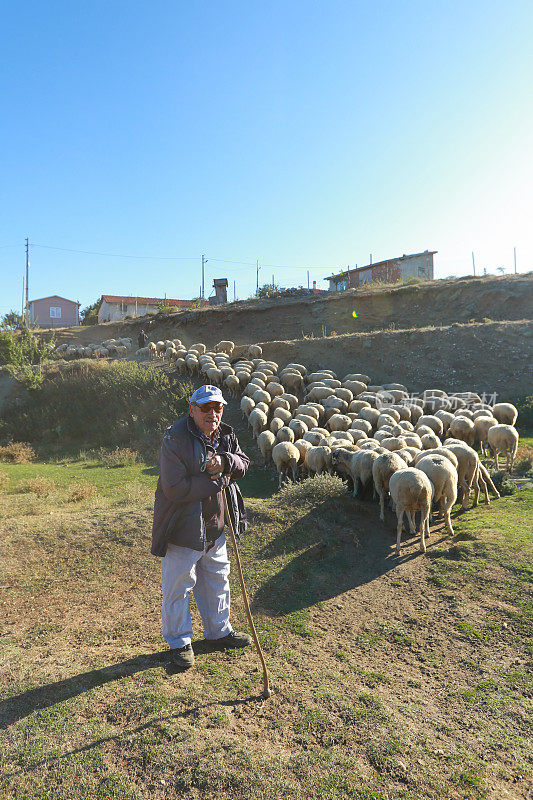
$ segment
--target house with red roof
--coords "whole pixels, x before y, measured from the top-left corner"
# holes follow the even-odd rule
[[[189,308],[194,306],[194,301],[168,298],[155,298],[128,296],[102,295],[98,309],[98,323],[121,320],[128,316],[134,317],[143,316],[150,312],[156,311],[161,307],[166,307]]]

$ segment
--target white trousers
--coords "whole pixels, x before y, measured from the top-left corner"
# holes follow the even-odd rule
[[[192,625],[189,595],[191,588],[201,616],[205,638],[213,640],[226,636],[233,630],[229,622],[230,610],[230,590],[229,581],[230,565],[227,554],[225,534],[223,532],[210,549],[202,552],[172,544],[168,545],[167,553],[161,560],[162,604],[162,620],[163,636],[171,649],[180,648],[192,642]]]

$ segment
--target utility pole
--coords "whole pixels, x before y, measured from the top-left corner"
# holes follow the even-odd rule
[[[202,275],[201,296],[201,306],[203,306],[205,297],[205,293],[204,286],[205,286],[204,279],[204,272],[205,264],[209,260],[205,258],[205,255],[202,255]]]
[[[29,244],[28,237],[26,237],[26,278],[25,297],[26,301],[25,306],[25,322],[27,326],[29,323],[29,298],[28,291],[29,269]]]
[[[474,276],[476,276],[475,265],[475,260],[474,253],[472,250],[472,254],[473,272]]]
[[[258,260],[256,260],[256,297],[258,296],[259,290],[259,272],[260,266],[259,268]]]
[[[236,299],[236,282],[234,279],[234,303]]]
[[[516,254],[516,247],[514,247],[514,272],[516,275],[517,271],[517,267]]]
[[[310,280],[309,269],[307,272],[307,285],[308,291],[310,288]]]

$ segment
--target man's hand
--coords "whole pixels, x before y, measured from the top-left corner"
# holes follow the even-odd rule
[[[224,467],[224,460],[223,456],[215,455],[210,460],[206,462],[206,470],[210,477],[215,480],[219,479],[222,476]]]

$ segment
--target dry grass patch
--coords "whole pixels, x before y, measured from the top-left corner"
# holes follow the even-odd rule
[[[6,486],[9,481],[9,477],[6,472],[0,471],[0,489],[2,489]]]
[[[40,497],[46,497],[56,488],[56,484],[52,481],[42,476],[37,476],[37,477],[25,480],[20,483],[17,488],[17,492],[22,493],[33,493]]]
[[[97,488],[94,484],[83,480],[78,482],[71,484],[68,499],[69,502],[79,502],[93,497],[97,492]]]
[[[36,454],[34,448],[29,443],[21,442],[13,442],[4,446],[0,446],[0,461],[19,464],[30,463],[36,459]]]
[[[135,465],[138,461],[138,453],[133,449],[126,447],[125,448],[117,447],[112,450],[108,450],[104,448],[100,448],[98,452],[98,460],[108,468],[114,468]]]

